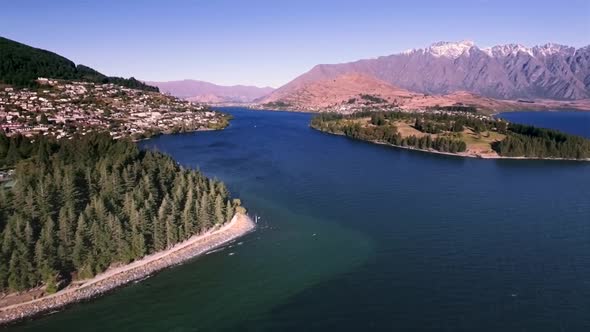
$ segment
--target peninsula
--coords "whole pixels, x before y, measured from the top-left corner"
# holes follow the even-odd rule
[[[438,110],[418,112],[359,112],[348,115],[325,113],[318,115],[311,120],[311,127],[321,131],[376,143],[391,145],[397,147],[435,153],[455,155],[463,157],[529,159],[590,160],[590,140],[577,136],[567,134],[554,130],[511,123],[501,119],[479,114],[467,108],[451,108],[444,111]]]
[[[0,166],[4,168],[0,185],[0,307],[0,324],[62,307],[67,304],[89,298],[200,254],[253,230],[253,224],[246,216],[240,200],[231,197],[224,183],[206,177],[197,171],[183,168],[169,157],[158,152],[140,150],[131,140],[123,138],[116,140],[104,133],[91,132],[68,139],[38,136],[30,140],[21,135],[7,136],[0,134]]]

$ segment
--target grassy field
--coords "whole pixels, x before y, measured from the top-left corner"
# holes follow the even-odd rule
[[[465,128],[463,132],[456,133],[450,132],[445,132],[438,134],[430,134],[433,140],[438,137],[447,137],[457,139],[463,141],[467,144],[467,153],[471,154],[494,155],[498,155],[492,148],[492,144],[505,138],[505,135],[492,131],[486,131],[478,134],[469,128]],[[410,136],[423,137],[429,134],[418,130],[414,126],[414,121],[402,120],[393,123],[396,127],[400,135],[405,138]],[[346,120],[347,123],[357,123],[363,126],[373,126],[370,118],[359,118]]]
[[[499,141],[505,138],[505,135],[497,133],[498,132],[488,131],[478,134],[474,133],[471,129],[465,129],[461,134],[461,138],[467,145],[467,151],[470,152],[480,154],[496,154],[496,152],[492,150],[492,143]]]
[[[419,138],[428,135],[428,134],[422,132],[414,128],[411,123],[409,123],[406,121],[397,121],[393,124],[397,127],[398,131],[403,138],[408,137],[413,135]],[[437,135],[431,135],[434,139]]]

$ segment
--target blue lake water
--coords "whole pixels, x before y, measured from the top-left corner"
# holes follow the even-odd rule
[[[234,195],[239,196],[252,213],[262,217],[258,230],[223,250],[210,254],[88,303],[76,305],[66,311],[9,328],[15,331],[426,331],[590,331],[590,162],[465,159],[386,147],[317,132],[308,127],[310,114],[226,109],[235,116],[230,127],[222,131],[161,136],[140,144],[168,153],[184,166],[197,168],[226,182]],[[555,113],[534,113],[502,114],[509,120],[552,127],[578,134],[585,134],[583,119],[567,112],[565,121]]]
[[[555,129],[563,131],[572,134],[585,137],[590,138],[590,112],[571,111],[549,112],[515,112],[501,113],[498,116],[512,122],[532,125],[540,127]]]

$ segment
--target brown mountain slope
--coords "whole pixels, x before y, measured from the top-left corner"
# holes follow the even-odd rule
[[[525,109],[575,108],[590,109],[590,100],[570,101],[550,101],[544,100],[523,102],[516,101],[500,100],[480,96],[469,92],[461,91],[443,95],[433,95],[411,92],[370,76],[353,73],[340,75],[334,78],[304,82],[300,82],[295,86],[291,86],[287,89],[279,89],[265,98],[259,100],[259,104],[267,108],[275,108],[302,111],[327,111],[350,112],[369,107],[373,109],[398,107],[404,109],[424,109],[436,106],[473,106],[481,111],[488,112]]]
[[[383,99],[389,103],[400,103],[402,99],[408,99],[418,95],[405,90],[394,87],[388,83],[365,75],[355,74],[346,74],[332,79],[328,79],[316,81],[301,85],[294,89],[278,91],[261,100],[260,104],[280,105],[284,105],[291,109],[320,110],[336,107],[350,103],[351,104],[362,100],[362,95],[368,95]]]

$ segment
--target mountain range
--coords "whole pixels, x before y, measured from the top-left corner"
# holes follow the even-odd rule
[[[180,81],[157,82],[146,81],[145,83],[159,88],[161,92],[170,94],[174,96],[196,102],[215,104],[248,103],[267,95],[275,90],[270,87],[260,87],[240,85],[228,86],[224,86],[202,81],[194,80],[178,80]]]
[[[261,102],[275,101],[314,82],[323,81],[354,73],[368,76],[396,87],[423,94],[447,94],[462,91],[497,99],[535,99],[576,100],[590,98],[590,46],[580,48],[551,44],[529,48],[517,44],[501,45],[488,48],[480,48],[470,41],[460,42],[440,42],[423,49],[414,49],[397,54],[347,63],[318,65],[275,91]]]
[[[590,99],[561,101],[544,99],[526,100],[509,100],[490,98],[466,91],[456,91],[446,94],[429,94],[414,92],[394,86],[389,83],[365,74],[349,73],[332,78],[306,82],[297,85],[279,89],[259,101],[260,106],[270,109],[284,109],[302,111],[325,111],[350,112],[368,107],[372,109],[387,108],[394,106],[403,109],[424,109],[434,107],[472,107],[484,112],[530,109],[590,109]]]

